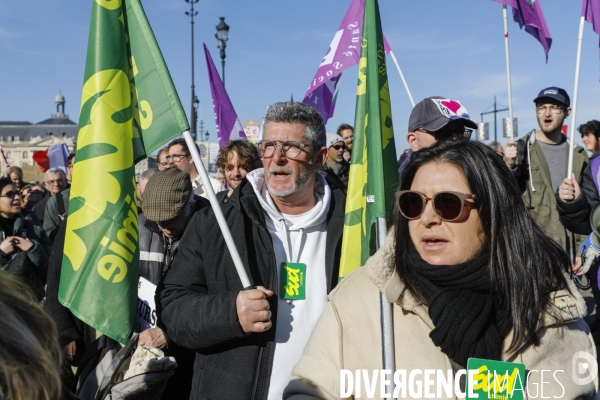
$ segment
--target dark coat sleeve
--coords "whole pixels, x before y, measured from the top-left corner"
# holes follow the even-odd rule
[[[84,339],[84,324],[73,315],[70,310],[63,306],[58,299],[58,294],[61,271],[66,225],[66,220],[59,227],[48,263],[48,272],[46,298],[45,306],[48,313],[55,323],[58,329],[59,342],[63,346],[71,342]]]
[[[207,282],[205,275],[205,268],[219,268],[219,264],[223,259],[223,254],[217,254],[217,250],[204,248],[202,243],[203,235],[217,235],[218,226],[211,210],[202,210],[194,215],[179,244],[172,266],[166,274],[160,293],[160,314],[167,333],[177,344],[195,350],[216,346],[225,342],[246,337],[237,319],[236,301],[239,290],[227,291],[209,290],[209,283],[211,288],[220,287],[225,282]]]
[[[575,233],[587,235],[593,230],[590,224],[590,214],[600,203],[600,198],[592,175],[591,164],[589,162],[580,178],[579,183],[583,194],[575,200],[567,202],[563,202],[556,192],[557,207],[560,217],[561,223],[569,230]]]

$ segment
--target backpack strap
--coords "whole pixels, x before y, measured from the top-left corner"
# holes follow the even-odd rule
[[[593,180],[597,190],[600,192],[600,186],[598,173],[600,169],[600,156],[597,156],[591,160],[590,164]]]

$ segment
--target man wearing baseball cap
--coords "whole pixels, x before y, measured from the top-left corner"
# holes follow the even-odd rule
[[[174,253],[185,230],[194,213],[198,210],[209,205],[207,200],[194,194],[191,180],[189,174],[176,168],[172,168],[161,171],[156,171],[147,181],[143,195],[143,213],[138,216],[140,257],[139,270],[140,276],[158,286],[157,293],[161,290],[162,281],[165,273],[170,269]],[[137,345],[164,349],[166,355],[175,357],[178,365],[174,375],[170,378],[163,395],[164,399],[187,399],[190,395],[195,355],[194,351],[175,345],[165,332],[162,322],[159,303],[157,301],[158,310],[157,327],[146,329],[140,333]]]
[[[577,257],[573,267],[576,272],[580,269],[581,259],[576,253],[578,245],[582,238],[566,230],[559,218],[555,193],[567,175],[567,166],[570,149],[567,139],[562,132],[563,123],[571,112],[569,95],[564,89],[556,87],[549,87],[542,90],[534,100],[539,129],[535,129],[525,135],[516,142],[508,142],[505,151],[505,158],[507,166],[512,170],[523,193],[523,199],[536,221],[544,230],[546,234],[552,238],[568,253],[573,257]],[[588,157],[584,149],[578,146],[573,151],[573,169],[574,179],[578,179],[588,162]]]
[[[449,140],[469,140],[473,129],[477,129],[477,124],[471,120],[467,110],[459,101],[440,96],[433,96],[424,99],[415,105],[409,117],[408,132],[406,139],[410,146],[411,150],[407,157],[403,161],[400,165],[398,170],[400,177],[402,172],[414,157],[414,152],[429,147],[438,141]]]
[[[324,176],[328,183],[333,188],[337,188],[346,193],[347,189],[350,165],[344,158],[344,153],[347,149],[343,138],[337,134],[329,133],[326,136],[327,140],[326,144],[327,144],[328,155],[325,163],[320,170],[319,173]]]

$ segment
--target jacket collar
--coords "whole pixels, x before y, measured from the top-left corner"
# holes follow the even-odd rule
[[[395,228],[390,228],[384,244],[372,257],[367,260],[364,267],[369,278],[384,295],[387,301],[391,303],[396,303],[405,310],[411,311],[422,303],[413,297],[400,278],[395,268]],[[584,300],[571,280],[567,277],[568,290],[564,289],[553,292],[550,296],[550,306],[541,316],[538,328],[571,322],[584,317],[587,313],[587,308]]]

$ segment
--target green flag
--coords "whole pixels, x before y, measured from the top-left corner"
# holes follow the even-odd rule
[[[354,138],[345,214],[340,271],[340,279],[364,264],[376,249],[375,242],[376,222],[378,218],[386,219],[393,208],[394,193],[397,189],[398,182],[397,165],[385,55],[379,11],[377,0],[365,0],[365,7],[360,59],[359,64]]]
[[[160,51],[139,0],[94,0],[93,4],[81,105],[78,135],[59,291],[59,301],[84,322],[121,343],[126,343],[132,335],[136,311],[139,255],[135,171],[135,162],[140,161],[163,144],[189,128],[185,115]]]

